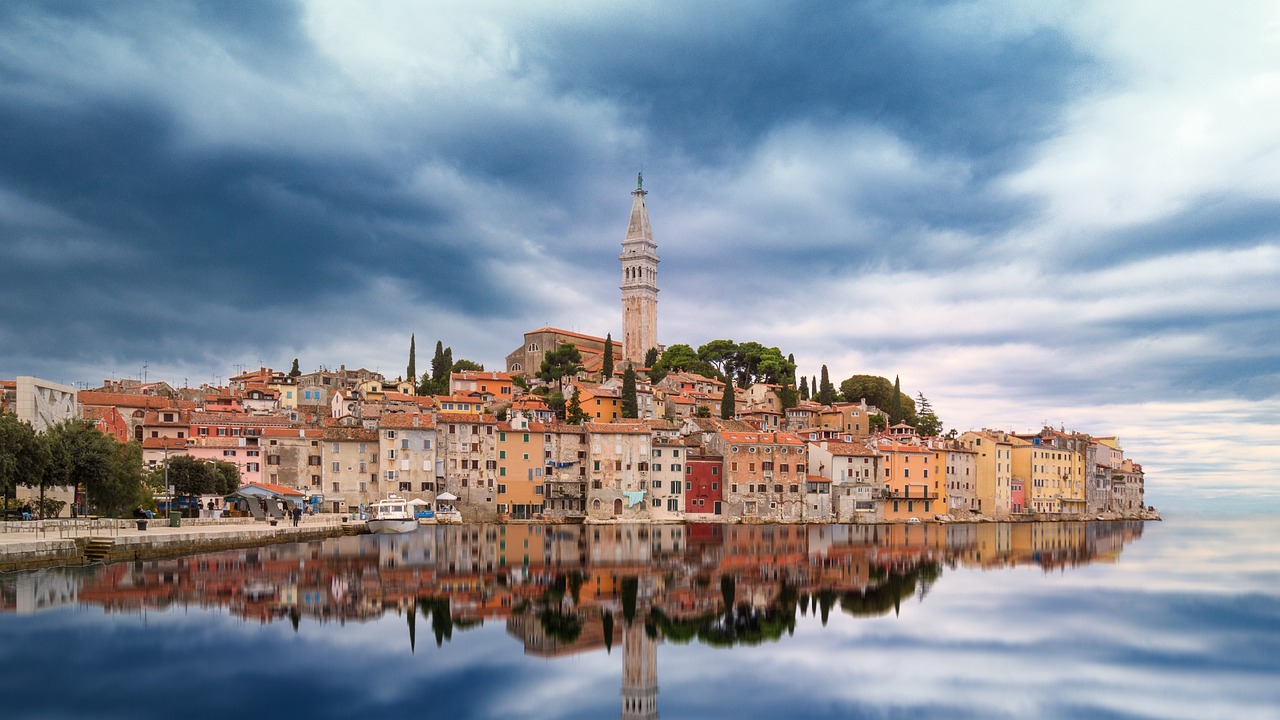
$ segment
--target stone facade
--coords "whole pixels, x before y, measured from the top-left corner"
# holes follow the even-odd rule
[[[644,198],[647,193],[639,186],[632,192],[633,202],[628,228],[619,258],[622,272],[622,295],[624,330],[622,364],[629,362],[641,368],[648,349],[657,347],[657,267],[659,260],[650,227]]]

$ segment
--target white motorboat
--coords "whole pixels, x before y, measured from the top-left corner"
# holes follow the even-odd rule
[[[372,503],[368,508],[367,525],[371,533],[382,534],[411,532],[418,527],[418,521],[415,515],[414,508],[403,498],[390,494],[386,499]]]

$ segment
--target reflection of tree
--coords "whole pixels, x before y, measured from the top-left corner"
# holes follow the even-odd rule
[[[430,619],[438,648],[442,646],[445,640],[451,640],[454,627],[450,606],[449,597],[426,597],[417,599],[417,610]]]
[[[582,622],[575,611],[566,611],[559,607],[544,607],[538,614],[538,618],[547,637],[554,639],[563,645],[568,645],[577,640],[582,630]]]
[[[907,570],[901,570],[894,568],[884,569],[871,573],[872,577],[878,578],[878,583],[859,592],[849,591],[839,595],[842,611],[854,616],[876,616],[886,614],[891,610],[897,611],[902,600],[914,594],[919,586],[923,593],[941,575],[941,566],[936,562],[928,562]]]
[[[686,643],[695,638],[713,647],[732,647],[738,645],[756,645],[779,640],[784,633],[794,632],[799,596],[795,589],[783,581],[773,601],[763,608],[757,608],[745,603],[728,607],[722,612],[713,612],[685,618],[671,618],[657,608],[651,611],[650,621],[668,642]],[[722,581],[722,590],[727,586]]]
[[[614,622],[613,613],[607,609],[602,612],[602,626],[606,651],[610,654],[613,640]]]
[[[629,626],[634,622],[636,615],[636,610],[638,591],[638,578],[632,576],[622,578],[620,582],[622,595],[623,615],[625,624]]]
[[[567,574],[557,574],[541,596],[537,616],[545,635],[563,645],[570,645],[579,638],[583,628],[582,619],[578,616],[577,608],[584,577],[580,571],[574,571]],[[566,590],[572,600],[571,607],[565,608]]]

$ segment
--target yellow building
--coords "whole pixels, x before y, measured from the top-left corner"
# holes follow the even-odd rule
[[[976,453],[976,468],[977,482],[976,497],[978,512],[998,520],[1007,519],[1010,513],[1011,501],[1010,493],[1012,474],[1012,444],[1007,440],[1008,434],[990,430],[964,432],[960,437],[960,443]]]

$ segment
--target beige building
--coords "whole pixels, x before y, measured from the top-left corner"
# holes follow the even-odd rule
[[[324,470],[322,485],[324,498],[323,509],[335,513],[357,512],[362,506],[379,499],[384,493],[379,481],[379,447],[378,432],[357,426],[333,426],[325,429],[321,446],[321,466]]]
[[[585,423],[584,427],[588,435],[589,451],[587,516],[594,519],[620,518],[625,519],[649,518],[648,496],[651,458],[651,435],[648,426],[638,420],[612,423]]]
[[[386,412],[379,418],[378,430],[383,490],[410,499],[420,499],[434,503],[443,470],[443,462],[437,462],[437,438],[436,427],[430,414],[414,412]]]
[[[476,413],[439,412],[436,419],[437,431],[439,440],[438,455],[443,455],[443,470],[445,478],[445,489],[460,499],[456,504],[467,522],[480,522],[491,521],[497,518],[496,494],[497,459],[496,438],[497,421],[493,415]]]
[[[820,440],[807,443],[809,457],[810,473],[825,478],[831,482],[832,511],[837,522],[870,522],[878,519],[876,499],[880,485],[879,455],[865,443],[843,442],[832,440]]]

